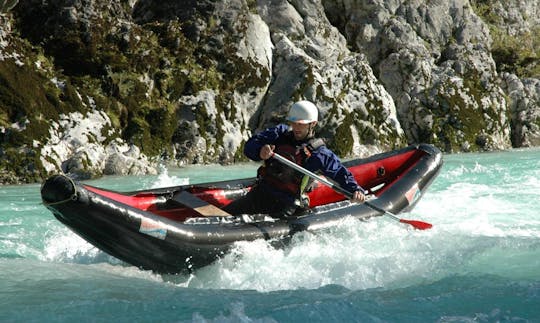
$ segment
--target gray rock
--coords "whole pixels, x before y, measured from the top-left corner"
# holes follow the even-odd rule
[[[51,130],[51,140],[40,149],[43,155],[41,162],[49,173],[62,172],[70,174],[80,179],[86,179],[103,175],[140,175],[157,173],[157,162],[151,161],[134,145],[129,145],[119,138],[114,131],[108,134],[110,137],[104,136],[104,129],[111,126],[110,119],[104,112],[93,111],[85,115],[78,113],[67,115],[58,123],[53,123]]]
[[[536,40],[540,26],[540,2],[531,0],[450,1],[394,0],[343,0],[173,1],[141,0],[137,1],[27,0],[14,6],[15,15],[0,15],[0,60],[27,70],[35,68],[38,79],[50,79],[42,87],[52,89],[45,97],[53,109],[67,102],[44,136],[14,147],[1,146],[0,158],[11,148],[30,160],[33,153],[40,155],[40,161],[17,166],[22,169],[5,171],[0,177],[11,178],[16,173],[29,173],[28,178],[62,170],[88,177],[103,174],[141,174],[154,172],[157,156],[146,157],[145,151],[153,151],[151,134],[160,131],[160,121],[175,125],[164,130],[163,150],[175,164],[236,162],[242,155],[241,145],[254,132],[283,121],[289,107],[297,99],[313,100],[321,110],[318,132],[341,157],[362,156],[412,143],[426,142],[435,144],[447,152],[487,150],[540,145],[540,95],[538,75],[533,75],[539,61]],[[0,126],[2,139],[19,133],[43,111],[35,111],[35,116],[17,116],[10,112]],[[501,33],[515,41],[526,40],[520,47],[528,56],[510,51],[508,62],[500,60]],[[21,50],[28,42],[45,53],[57,53],[43,65],[41,59],[30,65],[34,49]],[[512,70],[532,71],[526,78]],[[80,86],[79,80],[87,76],[92,80]],[[114,124],[103,111],[113,112]],[[65,56],[64,45],[73,50]],[[113,66],[118,54],[119,65]]]
[[[511,114],[512,126],[512,143],[514,147],[527,147],[540,146],[540,79],[525,79],[521,80],[512,74],[505,73],[502,75],[503,87],[509,96],[509,102]]]
[[[467,1],[434,1],[427,3],[423,1],[392,1],[376,2],[368,1],[356,2],[342,1],[339,6],[332,7],[334,15],[340,15],[339,8],[345,8],[349,14],[350,20],[341,20],[341,27],[347,37],[360,51],[365,52],[371,65],[376,67],[377,75],[395,101],[399,119],[409,142],[432,142],[448,151],[469,150],[474,138],[485,129],[491,138],[491,145],[478,147],[482,149],[503,149],[509,147],[509,123],[505,120],[506,106],[504,94],[496,84],[497,74],[489,52],[490,40],[487,27],[473,12]]]

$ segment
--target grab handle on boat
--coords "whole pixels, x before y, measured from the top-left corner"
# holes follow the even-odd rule
[[[280,162],[310,177],[328,186],[337,192],[345,196],[350,199],[352,198],[353,194],[336,184],[308,170],[293,162],[278,154],[279,153],[272,152],[272,157],[276,159]],[[373,209],[383,214],[388,216],[397,221],[411,225],[415,228],[421,230],[425,230],[431,228],[432,224],[420,221],[414,220],[408,220],[400,218],[394,214],[379,207],[369,202],[365,201],[364,204]]]

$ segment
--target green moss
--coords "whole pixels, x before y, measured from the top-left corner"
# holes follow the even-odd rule
[[[46,175],[38,154],[31,149],[22,146],[21,148],[15,148],[9,147],[5,149],[5,152],[0,160],[0,168],[11,174],[13,174],[19,179],[26,183],[39,182]]]
[[[510,36],[500,29],[493,26],[490,27],[493,40],[492,53],[494,59],[497,64],[497,68],[498,72],[508,72],[516,74],[521,78],[528,77],[540,77],[540,40],[537,38],[540,33],[540,27],[536,27],[532,32],[527,32],[517,36]]]
[[[7,111],[1,110],[0,111],[0,127],[9,127],[10,125],[9,117]]]
[[[331,149],[339,156],[345,156],[349,155],[352,150],[354,142],[353,137],[351,133],[351,126],[353,123],[354,119],[351,114],[347,114],[344,119],[337,127],[335,133],[335,139],[329,143],[329,148]]]
[[[216,129],[215,144],[219,146],[223,146],[223,139],[225,135],[224,129],[223,131],[224,126],[222,118],[219,117],[221,113],[223,110],[220,100],[217,100],[216,104],[217,112],[215,123]]]
[[[60,113],[85,110],[72,84],[66,81],[61,91],[41,74],[29,69],[27,65],[19,66],[10,60],[0,61],[0,83],[4,85],[0,87],[0,104],[4,121],[10,124],[14,123],[25,124],[24,131],[12,131],[12,137],[7,140],[12,144],[30,144],[34,139],[43,140],[48,134],[48,126],[49,120],[57,120]]]
[[[460,130],[467,134],[471,134],[477,132],[476,128],[481,129],[483,124],[477,122],[478,114],[470,107],[459,94],[461,89],[452,83],[445,83],[438,89],[437,100],[440,104],[440,109],[432,110],[434,113],[433,133],[437,135],[434,140],[434,144],[440,147],[444,147],[445,151],[452,152],[459,151],[459,147],[461,143],[459,138],[457,138],[457,131]]]
[[[128,30],[118,33],[117,27],[105,20],[96,20],[91,22],[92,30],[85,30],[84,26],[74,26],[46,42],[47,54],[54,56],[58,68],[62,68],[69,78],[76,80],[78,89],[94,99],[97,107],[107,112],[111,119],[113,126],[123,131],[122,137],[129,142],[139,143],[143,152],[152,155],[160,154],[160,149],[167,149],[172,133],[171,126],[173,118],[172,103],[182,96],[219,84],[219,74],[215,68],[202,66],[193,52],[197,48],[183,36],[181,24],[177,21],[157,22],[141,26],[134,25]],[[50,101],[56,106],[63,100],[73,101],[72,110],[82,110],[81,100],[72,100],[76,93],[69,84],[58,101],[55,95],[48,95]],[[143,76],[150,82],[142,82]],[[111,129],[103,129],[107,132]]]
[[[256,0],[247,0],[246,3],[250,12],[254,14],[256,14],[258,13],[257,2]]]
[[[501,24],[503,19],[492,10],[492,5],[491,0],[472,0],[471,3],[473,10],[478,16],[482,17],[485,22],[489,24]]]
[[[51,60],[46,57],[41,50],[18,38],[14,38],[10,40],[7,52],[16,52],[20,55],[17,60],[6,58],[0,62],[0,122],[5,129],[0,135],[0,163],[6,174],[13,174],[25,182],[31,182],[38,181],[46,175],[40,160],[39,147],[34,147],[36,141],[42,143],[46,141],[49,135],[50,121],[57,121],[60,115],[76,111],[85,112],[86,108],[79,97],[77,88],[68,78],[64,78],[60,73],[53,71]],[[56,83],[51,82],[54,76]]]
[[[159,155],[170,150],[170,142],[176,127],[174,109],[172,105],[166,102],[161,102],[157,107],[146,105],[141,106],[138,110],[129,112],[128,117],[130,121],[124,130],[123,134],[125,139],[141,148],[141,150],[151,156]]]
[[[169,150],[177,124],[176,113],[178,99],[207,89],[215,92],[217,115],[236,116],[237,108],[232,104],[234,92],[252,92],[254,88],[266,86],[270,80],[270,71],[254,62],[248,62],[237,56],[236,40],[210,15],[202,15],[193,19],[208,19],[208,26],[200,35],[200,42],[194,43],[188,39],[184,26],[191,22],[169,21],[157,21],[141,25],[120,23],[105,10],[102,14],[89,17],[87,21],[71,25],[67,28],[58,28],[59,21],[48,18],[55,15],[56,6],[36,6],[26,5],[14,15],[13,27],[19,34],[16,41],[9,40],[10,52],[18,52],[25,65],[19,66],[9,59],[0,62],[0,125],[9,128],[12,123],[27,124],[23,131],[9,130],[1,135],[2,153],[6,152],[8,147],[24,145],[31,147],[32,139],[45,140],[48,135],[48,120],[58,121],[59,115],[77,111],[84,113],[93,108],[107,112],[112,124],[101,131],[108,143],[117,133],[128,142],[137,144],[146,155],[155,156]],[[201,136],[206,137],[210,149],[222,144],[224,133],[221,117],[211,121],[205,108],[195,110]],[[256,9],[256,2],[248,1],[236,25],[248,32],[248,15]],[[207,44],[218,35],[224,35],[223,48],[208,48]],[[20,152],[14,163],[22,162],[25,152]],[[59,88],[51,80],[54,78],[63,83]],[[41,167],[37,160],[29,164]],[[35,64],[38,60],[42,64],[38,69]],[[25,167],[19,164],[17,173]]]
[[[244,152],[245,142],[242,142],[235,152],[234,155],[234,161],[237,162],[248,161],[248,159],[245,155]]]
[[[206,107],[202,104],[201,104],[197,107],[196,112],[196,120],[199,127],[198,129],[198,133],[202,138],[207,139],[208,139],[208,135],[210,135],[209,128],[213,126],[213,121],[208,113]],[[207,144],[209,143],[209,140],[206,140]]]
[[[496,63],[498,72],[508,72],[516,74],[519,78],[532,77],[540,77],[540,38],[538,37],[540,30],[539,26],[534,27],[530,30],[517,35],[511,35],[502,27],[505,23],[499,15],[494,11],[490,1],[484,0],[477,0],[472,2],[474,11],[478,15],[488,24],[493,42],[491,52]]]
[[[500,113],[494,103],[494,106],[487,106],[481,101],[487,96],[489,96],[490,90],[484,87],[478,74],[473,72],[470,72],[463,76],[463,88],[451,82],[440,83],[435,90],[435,102],[438,102],[438,108],[429,110],[433,118],[433,129],[420,129],[421,140],[425,142],[433,143],[448,152],[454,152],[461,151],[461,145],[465,140],[471,144],[476,143],[478,136],[484,132],[489,133],[509,126],[502,123]],[[494,130],[490,128],[488,121],[498,123]],[[479,150],[485,148],[480,146],[473,146],[471,150]],[[419,120],[425,116],[421,115],[415,117]],[[473,99],[473,102],[466,101],[465,98]],[[425,111],[420,109],[416,111]],[[434,138],[432,134],[436,135]]]

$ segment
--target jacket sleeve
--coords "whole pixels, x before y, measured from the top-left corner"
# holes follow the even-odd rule
[[[363,188],[359,186],[351,172],[344,166],[336,155],[332,151],[325,147],[321,147],[317,152],[310,157],[305,167],[312,171],[316,171],[320,170],[325,176],[337,183],[341,187],[350,192],[360,191],[365,194],[367,193]]]
[[[246,143],[244,147],[244,154],[249,158],[254,161],[262,161],[259,155],[261,147],[267,144],[273,144],[281,135],[289,130],[288,126],[284,124],[280,124],[275,127],[268,128],[258,133],[250,138]]]

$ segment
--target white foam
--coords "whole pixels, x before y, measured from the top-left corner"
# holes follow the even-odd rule
[[[60,231],[56,232],[45,241],[45,246],[42,254],[38,256],[41,260],[50,262],[75,264],[82,265],[88,265],[89,270],[93,272],[102,272],[109,276],[112,275],[131,278],[141,278],[147,280],[163,282],[161,276],[149,271],[142,270],[136,267],[128,265],[117,259],[96,248],[74,233],[68,230],[62,228]]]
[[[187,284],[187,287],[237,289],[254,289],[260,291],[286,290],[304,288],[309,289],[331,284],[337,284],[352,289],[362,289],[379,287],[406,282],[411,283],[412,277],[428,276],[436,264],[428,265],[423,256],[431,256],[432,249],[425,237],[432,234],[409,229],[401,224],[381,218],[373,219],[368,222],[361,222],[351,218],[333,229],[319,233],[301,233],[294,236],[290,246],[283,249],[274,249],[267,241],[244,242],[238,243],[234,251],[215,264],[197,271]]]
[[[191,182],[190,181],[189,177],[184,178],[170,175],[168,169],[164,167],[161,167],[157,178],[153,183],[152,181],[150,188],[170,187],[174,186],[183,185],[187,185]]]
[[[460,163],[456,165],[450,163],[448,172],[443,172],[426,193],[410,214],[399,214],[401,218],[425,221],[435,225],[431,230],[420,231],[383,216],[363,222],[350,218],[335,227],[316,233],[303,232],[295,235],[288,246],[275,249],[268,241],[241,242],[236,244],[234,250],[216,263],[196,271],[193,275],[175,276],[172,283],[189,288],[255,290],[265,292],[279,290],[316,289],[326,285],[336,284],[354,290],[400,287],[437,280],[450,275],[474,272],[502,275],[538,278],[538,251],[540,247],[540,215],[538,211],[539,181],[537,168],[525,173],[522,169],[514,176],[511,169],[503,170],[496,165],[485,165],[478,163]],[[134,267],[116,266],[110,258],[99,264],[104,255],[74,235],[60,236],[47,240],[46,258],[55,261],[84,263],[86,258],[90,264],[114,273],[126,271],[126,275],[139,276]],[[223,177],[223,168],[201,168],[180,169],[172,176],[165,170],[151,183],[153,187],[174,186],[212,177]],[[142,279],[159,279],[150,273],[139,271]]]
[[[499,270],[493,269],[494,256],[485,264],[486,255],[502,255],[501,260],[503,264],[515,255],[520,255],[526,250],[540,247],[540,216],[536,208],[531,210],[523,207],[523,203],[530,203],[530,198],[520,200],[508,191],[512,183],[506,184],[504,179],[500,179],[501,185],[494,185],[470,179],[470,173],[463,181],[456,177],[446,186],[429,191],[410,214],[399,214],[400,218],[421,220],[434,224],[433,229],[420,231],[394,221],[387,217],[373,218],[366,222],[360,222],[351,218],[334,228],[318,233],[300,233],[294,236],[290,245],[283,249],[275,249],[266,241],[238,243],[234,251],[219,262],[198,271],[182,286],[188,287],[228,289],[254,289],[262,292],[308,288],[318,288],[325,285],[336,284],[353,290],[383,287],[401,287],[425,281],[435,281],[440,278],[469,271],[491,273],[502,275],[539,275],[530,270],[516,271],[514,267],[504,265],[498,266]],[[496,170],[473,166],[470,170],[476,172],[494,172],[499,176]],[[528,192],[536,185],[536,180],[528,178],[532,185],[521,189]]]
[[[45,245],[42,257],[41,258],[46,261],[63,262],[88,263],[94,262],[102,252],[71,231],[63,229],[60,231],[55,233],[45,241]]]
[[[229,305],[229,310],[230,314],[226,316],[221,312],[217,317],[210,319],[205,318],[204,316],[197,312],[193,314],[192,318],[192,322],[199,323],[211,323],[213,322],[220,323],[251,322],[256,323],[260,322],[269,323],[278,322],[270,317],[266,317],[258,319],[247,316],[245,312],[245,304],[241,302],[234,302]]]

